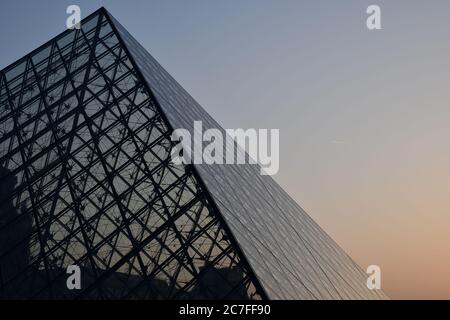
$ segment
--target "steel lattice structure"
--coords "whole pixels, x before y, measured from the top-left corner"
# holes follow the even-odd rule
[[[358,298],[385,298],[383,292],[372,292],[365,287],[365,274],[281,189],[271,178],[259,176],[258,166],[173,165],[170,154],[174,144],[169,138],[175,127],[191,128],[194,119],[204,120],[212,127],[220,127],[155,61],[103,7],[83,20],[80,29],[68,30],[0,72],[0,298],[59,299],[175,299]],[[68,290],[66,286],[66,267],[77,264],[82,270],[82,290]]]

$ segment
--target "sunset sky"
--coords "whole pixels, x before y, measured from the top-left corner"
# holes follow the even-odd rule
[[[363,269],[372,264],[380,265],[382,272],[382,287],[391,298],[450,299],[450,5],[450,1],[378,0],[331,1],[269,0],[112,1],[33,1],[17,0],[0,3],[0,70],[64,30],[68,4],[79,4],[84,16],[104,5],[224,128],[280,128],[280,172],[274,178],[345,250]],[[377,3],[382,9],[382,30],[370,31],[366,28],[366,7]]]

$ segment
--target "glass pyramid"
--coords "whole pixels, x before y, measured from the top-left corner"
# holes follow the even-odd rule
[[[170,155],[174,144],[169,137],[175,128],[193,129],[194,120],[202,120],[204,127],[223,129],[205,111],[105,9],[101,8],[83,20],[79,30],[68,30],[0,72],[0,299],[370,299],[387,298],[382,291],[372,291],[366,288],[366,275],[324,231],[268,176],[261,176],[258,165],[173,165]],[[81,290],[67,288],[67,266],[77,265],[81,272]]]

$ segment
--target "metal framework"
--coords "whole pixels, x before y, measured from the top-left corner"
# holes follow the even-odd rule
[[[0,72],[0,298],[50,299],[54,298],[105,299],[203,299],[214,298],[259,299],[267,297],[193,166],[175,166],[170,160],[172,128],[161,112],[155,100],[116,33],[105,11],[99,10],[83,20],[81,29],[67,31]],[[77,264],[82,270],[82,290],[68,290],[66,267]]]
[[[225,131],[105,9],[101,8],[82,21],[80,30],[68,30],[0,72],[0,298],[7,299],[335,299],[388,299],[381,290],[369,290],[366,285],[367,275],[308,215],[271,177],[261,175],[258,165],[173,165],[170,155],[175,143],[169,137],[175,128],[185,128],[192,133],[194,120],[202,120],[204,129],[216,128],[225,135]],[[72,264],[81,268],[82,289],[68,290],[66,268]]]

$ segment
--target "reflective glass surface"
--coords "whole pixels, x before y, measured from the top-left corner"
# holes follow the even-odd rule
[[[366,285],[367,275],[304,211],[270,176],[260,176],[260,167],[256,165],[208,165],[202,164],[195,167],[243,252],[269,298],[276,299],[382,299],[389,298],[380,290],[369,290]],[[218,128],[226,135],[222,128],[164,69],[112,16],[113,23],[165,115],[173,128],[186,128],[194,135],[194,121],[202,121],[204,130],[211,128]],[[235,146],[227,144],[228,149]]]

